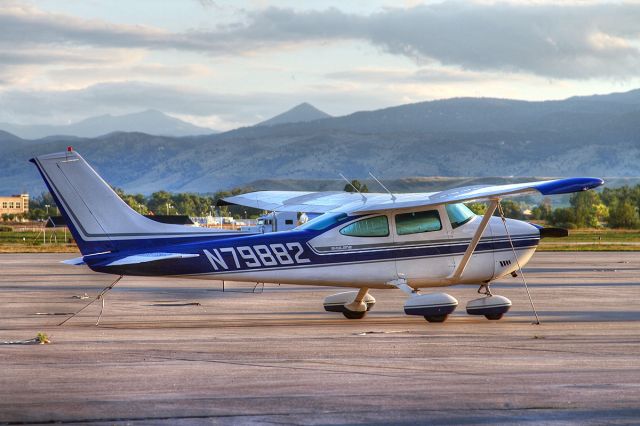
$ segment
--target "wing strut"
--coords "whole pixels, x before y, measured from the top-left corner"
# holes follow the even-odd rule
[[[459,280],[467,266],[469,261],[475,250],[488,224],[491,217],[495,211],[499,203],[499,198],[492,198],[490,202],[479,226],[456,269],[453,273],[450,278],[451,281],[455,282]]]

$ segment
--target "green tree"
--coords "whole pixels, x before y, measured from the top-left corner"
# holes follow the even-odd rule
[[[575,216],[574,209],[570,208],[556,208],[552,213],[548,221],[553,225],[558,226],[565,228],[575,228]]]
[[[508,199],[506,200],[501,200],[501,204],[503,212],[505,217],[509,218],[518,219],[523,219],[524,217],[522,206],[517,202]],[[499,212],[497,208],[494,216],[499,216]]]
[[[483,215],[486,213],[487,207],[487,203],[475,202],[473,203],[466,203],[466,205],[471,211],[477,215]]]
[[[149,210],[146,205],[146,201],[145,197],[141,194],[136,194],[134,195],[130,194],[126,194],[122,189],[118,188],[113,188],[117,195],[134,210],[141,214],[148,214]]]
[[[532,219],[548,221],[551,216],[553,210],[552,208],[550,199],[547,197],[545,197],[542,202],[538,205],[532,208],[531,212]]]
[[[350,184],[346,184],[343,190],[346,192],[350,192],[350,193],[359,191],[361,193],[365,193],[369,192],[367,185],[362,183],[359,180],[355,179],[353,180],[352,180]]]
[[[613,228],[623,228],[634,229],[639,227],[640,223],[640,218],[637,207],[628,199],[621,202],[616,200],[609,208],[609,226]]]
[[[574,222],[577,227],[583,228],[590,227],[592,228],[600,226],[601,222],[607,219],[609,213],[608,209],[601,200],[597,192],[593,191],[581,191],[583,192],[574,193],[570,198],[570,203],[574,211]]]
[[[147,205],[150,211],[158,215],[162,215],[170,213],[171,208],[173,201],[170,193],[166,191],[158,191],[153,193],[150,197]],[[172,212],[176,212],[173,209]]]
[[[39,220],[46,219],[46,210],[36,207],[34,208],[30,208],[29,211],[28,215],[28,219],[33,220]]]

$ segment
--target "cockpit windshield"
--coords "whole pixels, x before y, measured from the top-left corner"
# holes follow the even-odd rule
[[[298,230],[322,230],[347,219],[348,215],[345,213],[325,213],[311,220],[306,223],[301,225],[296,228]]]
[[[450,220],[451,225],[454,229],[463,225],[470,221],[474,217],[476,216],[467,206],[461,203],[455,204],[446,204],[446,210]]]

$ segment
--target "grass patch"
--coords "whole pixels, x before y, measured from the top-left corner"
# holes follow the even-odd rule
[[[549,241],[576,242],[640,242],[640,230],[627,230],[597,229],[580,229],[576,230],[570,230],[568,238],[549,238]]]
[[[37,231],[17,231],[12,229],[11,231],[6,231],[0,232],[0,253],[78,253],[78,248],[71,238],[71,234],[67,231],[66,233],[62,230],[47,230],[45,234]]]
[[[588,229],[569,230],[569,236],[565,238],[544,238],[538,247],[538,251],[640,251],[640,230]]]
[[[640,251],[640,245],[627,245],[605,244],[596,244],[582,245],[568,244],[564,245],[560,244],[554,245],[546,245],[542,244],[538,246],[537,252],[548,252],[571,251],[591,251],[595,252],[602,251]]]

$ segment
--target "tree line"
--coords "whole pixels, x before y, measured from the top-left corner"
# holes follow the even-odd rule
[[[575,193],[570,196],[568,206],[554,208],[550,198],[545,198],[538,204],[532,203],[530,196],[521,202],[516,199],[504,199],[501,203],[505,216],[516,219],[539,221],[550,225],[568,228],[596,228],[601,227],[635,229],[640,228],[640,185],[624,186],[616,188],[605,188],[601,191],[588,191]],[[132,208],[141,214],[202,216],[213,215],[240,217],[255,217],[262,213],[258,210],[239,206],[214,207],[219,199],[252,191],[252,188],[236,188],[230,191],[220,191],[210,195],[203,195],[192,193],[172,193],[165,191],[157,191],[148,196],[141,194],[128,194],[116,187],[115,192]],[[31,199],[28,219],[34,220],[43,219],[58,214],[54,201],[49,193],[44,193]],[[367,186],[355,180],[345,186],[344,191],[353,192],[355,187],[359,192],[368,192]],[[487,205],[483,203],[467,203],[476,214],[484,214]],[[3,215],[4,221],[16,219],[8,215]]]
[[[569,199],[569,206],[553,208],[550,198],[544,198],[542,202],[534,206],[511,199],[506,199],[501,202],[506,217],[517,219],[540,221],[555,226],[566,228],[603,228],[636,229],[640,228],[640,184],[632,187],[626,186],[615,188],[605,188],[601,191],[586,191],[572,194]],[[468,206],[477,214],[483,214],[486,209],[486,204],[480,203],[472,203]]]
[[[165,191],[158,191],[146,196],[142,194],[128,194],[118,188],[113,189],[124,202],[137,212],[144,215],[185,215],[193,217],[215,216],[252,217],[259,215],[261,211],[240,206],[228,206],[216,207],[217,201],[223,198],[252,191],[250,188],[236,188],[230,191],[220,191],[210,195],[204,195],[192,193],[172,193]],[[51,194],[47,192],[30,199],[29,212],[26,217],[31,220],[41,220],[60,214]],[[4,221],[18,219],[20,215],[3,215]]]

